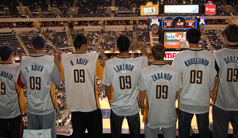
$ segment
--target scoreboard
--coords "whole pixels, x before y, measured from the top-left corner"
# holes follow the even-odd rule
[[[197,20],[195,19],[190,18],[186,18],[182,16],[177,16],[173,18],[167,18],[162,20],[162,28],[165,29],[184,29],[197,28]]]

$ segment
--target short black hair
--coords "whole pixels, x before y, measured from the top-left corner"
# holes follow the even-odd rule
[[[224,35],[225,34],[228,41],[231,42],[238,42],[238,26],[235,24],[232,24],[228,25],[224,31]]]
[[[186,37],[189,43],[196,44],[198,44],[201,37],[201,33],[199,29],[192,28],[188,30],[186,34]]]
[[[8,59],[13,52],[13,50],[8,46],[4,46],[0,48],[0,56],[2,61],[4,61],[8,60]]]
[[[36,49],[43,49],[44,48],[46,44],[44,39],[40,36],[35,36],[34,38],[33,36],[32,43],[33,47]]]
[[[74,39],[74,45],[75,49],[80,49],[83,44],[85,44],[86,46],[87,42],[87,38],[83,35],[79,35],[75,37],[77,38]]]
[[[118,36],[117,42],[117,46],[120,52],[125,52],[129,50],[130,44],[130,40],[128,39],[129,38],[123,35],[122,34],[119,38]]]
[[[155,61],[156,60],[163,60],[164,59],[166,50],[163,44],[159,43],[160,44],[155,44],[151,49],[152,55]]]

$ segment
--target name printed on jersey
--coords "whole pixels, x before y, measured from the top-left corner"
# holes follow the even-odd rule
[[[226,64],[231,63],[238,63],[238,57],[234,56],[229,56],[225,58],[224,59],[224,60]]]
[[[194,64],[201,64],[205,66],[208,66],[209,62],[207,59],[201,58],[191,58],[185,61],[184,62],[184,63],[187,67]]]
[[[26,66],[25,68],[28,74],[30,71],[37,71],[42,72],[44,68],[44,66],[40,65],[33,64],[32,66],[31,64],[31,69],[28,69]]]
[[[120,64],[122,65],[118,65],[114,67],[114,69],[116,72],[117,73],[121,71],[128,70],[129,71],[133,71],[134,67],[134,65],[128,64]]]
[[[13,80],[11,79],[15,76],[10,73],[5,71],[0,71],[0,76],[3,77],[8,78],[6,79]]]
[[[161,73],[163,72],[159,73],[151,75],[151,76],[154,82],[155,81],[160,79],[164,79],[170,81],[171,80],[173,76],[171,74],[167,73]]]
[[[88,65],[86,64],[90,61],[87,59],[81,58],[77,58],[75,62],[72,60],[70,60],[71,67],[72,66],[76,65],[74,64]]]

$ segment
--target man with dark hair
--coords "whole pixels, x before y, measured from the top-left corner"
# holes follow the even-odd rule
[[[27,118],[28,120],[27,125],[27,129],[35,129],[33,130],[42,129],[51,129],[51,137],[54,138],[56,137],[55,128],[55,112],[52,94],[51,93],[51,88],[52,80],[55,85],[59,86],[61,81],[59,69],[59,63],[54,63],[54,56],[48,56],[44,55],[44,48],[46,47],[45,40],[41,36],[37,36],[32,39],[32,44],[33,54],[29,56],[23,56],[22,58],[21,65],[20,70],[21,68],[21,75],[20,79],[22,83],[28,86],[27,89]]]
[[[96,75],[100,79],[102,79],[103,70],[98,59],[99,53],[86,53],[88,49],[88,42],[86,37],[82,35],[78,35],[74,40],[75,53],[71,54],[61,54],[62,64],[61,68],[62,76],[63,80],[65,78],[66,98],[67,105],[68,109],[72,114],[72,120],[73,134],[75,138],[84,138],[84,135],[86,128],[91,138],[102,138],[102,114],[100,108],[98,96],[95,85],[96,81]],[[100,55],[104,63],[105,57],[104,51],[100,50]]]
[[[148,61],[146,55],[138,58],[133,58],[129,56],[130,43],[129,39],[125,36],[120,36],[117,40],[117,47],[119,50],[119,56],[110,60],[106,62],[105,70],[104,70],[102,83],[105,85],[105,91],[111,106],[111,114],[110,118],[111,130],[112,138],[120,138],[121,136],[122,122],[125,116],[128,121],[131,138],[140,138],[140,126],[139,111],[139,107],[137,99],[138,91],[138,83],[140,75],[140,70],[144,67],[148,65]],[[140,46],[138,42],[134,41],[131,46],[135,48],[135,49],[139,48],[143,56],[148,54],[144,48]],[[112,86],[113,88],[114,94],[112,94]],[[145,107],[140,107],[143,108]]]
[[[215,53],[214,54],[216,62],[216,68],[218,76],[216,80],[217,83],[219,77],[219,82],[217,94],[215,102],[213,108],[213,137],[216,138],[227,138],[228,136],[228,131],[229,121],[233,127],[233,132],[234,138],[238,138],[238,84],[237,86],[238,73],[238,26],[234,24],[226,26],[225,33],[226,47],[220,50]]]
[[[209,116],[210,96],[213,97],[213,89],[215,77],[215,62],[213,54],[208,51],[199,48],[198,43],[201,36],[201,32],[197,29],[191,28],[193,29],[188,30],[186,35],[188,40],[190,49],[181,52],[177,54],[172,64],[176,68],[180,71],[179,72],[183,79],[183,85],[182,90],[180,94],[179,105],[179,138],[189,138],[190,132],[191,121],[194,114],[196,115],[200,138],[209,138]]]
[[[21,112],[25,113],[25,106],[26,108],[23,90],[16,84],[19,73],[20,64],[18,63],[13,63],[14,52],[13,52],[11,48],[7,46],[4,46],[0,48],[0,55],[1,59],[0,66],[0,74],[1,72],[0,79],[0,86],[1,84],[0,93],[0,137],[7,137],[7,133],[8,125],[10,125],[11,138],[20,138],[22,130],[21,125],[22,124],[21,119]]]
[[[141,70],[141,75],[139,87],[140,91],[140,103],[144,106],[145,100],[148,105],[144,107],[149,107],[150,108],[145,110],[147,115],[145,125],[145,138],[158,138],[158,132],[161,126],[163,132],[164,138],[176,138],[176,120],[175,105],[175,101],[177,98],[178,92],[181,87],[181,78],[178,71],[173,67],[164,63],[165,47],[161,44],[157,44],[152,47],[152,54],[154,61],[152,65]],[[144,109],[141,110],[142,115],[144,115]],[[146,93],[147,90],[147,95]]]

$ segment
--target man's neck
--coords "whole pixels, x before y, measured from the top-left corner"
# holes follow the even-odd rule
[[[75,49],[75,53],[85,53],[87,52],[81,49]]]
[[[43,55],[44,54],[44,50],[42,49],[34,49],[34,54],[42,54]]]
[[[198,44],[195,44],[189,43],[189,48],[199,48]]]
[[[126,52],[121,52],[120,51],[119,56],[128,57],[129,57],[129,51],[124,51]]]

